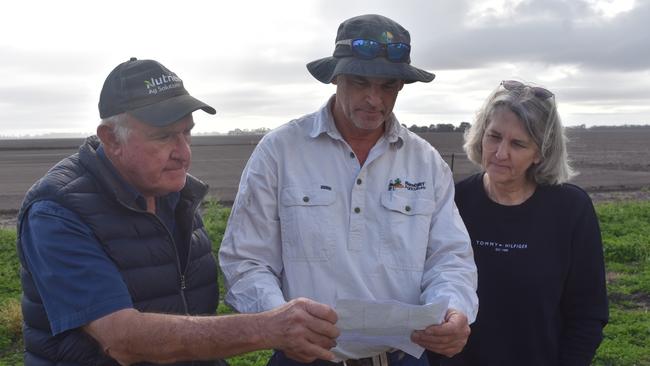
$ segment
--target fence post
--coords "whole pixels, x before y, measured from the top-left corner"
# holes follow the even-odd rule
[[[455,155],[456,154],[452,153],[451,158],[451,171],[453,174],[454,170],[454,161]]]

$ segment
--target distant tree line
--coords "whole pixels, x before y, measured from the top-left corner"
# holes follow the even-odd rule
[[[461,122],[457,127],[452,124],[441,123],[439,124],[431,124],[427,127],[428,126],[418,126],[414,124],[408,128],[405,124],[402,125],[410,130],[410,131],[418,133],[425,132],[464,132],[472,125],[468,122]]]
[[[415,124],[411,125],[410,127],[405,124],[401,125],[415,133],[436,132],[457,132],[464,133],[472,124],[468,122],[461,122],[458,126],[448,123],[431,124],[428,126],[419,126]],[[592,130],[636,128],[637,129],[646,129],[650,128],[650,125],[629,125],[613,126],[609,125],[593,126],[588,127],[584,124],[579,125],[565,127],[568,129],[579,129]],[[239,129],[239,128],[227,132],[226,135],[263,135],[270,131],[271,129],[264,127],[253,129]],[[215,133],[207,133],[211,135]]]
[[[419,133],[424,132],[463,132],[472,125],[468,122],[461,122],[457,127],[452,124],[447,124],[443,123],[437,124],[432,124],[428,126],[418,126],[414,124],[409,127],[402,123],[403,126],[413,132]],[[253,135],[258,134],[263,135],[270,131],[270,129],[265,127],[253,129],[237,129],[229,131],[225,134],[230,135]]]
[[[269,132],[271,129],[264,127],[259,127],[261,128],[251,129],[240,129],[238,128],[234,130],[228,131],[227,135],[263,135]]]
[[[645,130],[650,129],[650,125],[647,124],[643,125],[635,124],[613,125],[598,125],[587,127],[586,124],[582,124],[578,125],[570,126],[565,127],[568,129],[579,130],[619,130],[623,129],[630,130]]]
[[[52,133],[17,135],[8,135],[0,134],[0,140],[27,139],[48,139],[71,138],[84,138],[93,134],[92,132],[64,133],[53,132]],[[418,126],[414,124],[409,127],[405,124],[403,126],[413,132],[419,133],[424,132],[464,132],[472,125],[468,122],[461,122],[458,126],[443,123],[437,124],[431,124],[428,126]],[[649,124],[642,125],[638,124],[612,125],[599,125],[587,127],[586,124],[582,124],[565,127],[569,130],[592,130],[596,131],[624,129],[628,130],[637,129],[645,131],[650,128]],[[193,132],[192,134],[197,136],[220,135],[264,135],[272,129],[265,127],[252,129],[239,129],[231,130],[226,133],[216,132]]]
[[[410,130],[410,131],[418,133],[423,132],[465,132],[472,125],[468,122],[461,122],[457,127],[452,124],[432,124],[428,126],[418,126],[414,124],[409,127],[403,123],[402,125]],[[568,126],[565,128],[572,130],[591,130],[598,131],[596,130],[636,129],[645,130],[650,129],[650,125],[634,125],[630,124],[620,125],[598,125],[587,127],[585,123],[580,125]]]

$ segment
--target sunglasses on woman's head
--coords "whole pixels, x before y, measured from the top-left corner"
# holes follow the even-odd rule
[[[553,97],[554,95],[552,92],[544,88],[535,86],[530,86],[516,80],[504,80],[500,83],[506,90],[511,91],[522,90],[520,89],[528,88],[532,91],[534,96],[540,99],[544,100]]]
[[[410,46],[405,43],[381,43],[373,40],[365,39],[348,39],[346,40],[341,40],[336,42],[336,45],[347,45],[351,48],[353,55],[359,58],[369,60],[381,56],[385,56],[390,62],[408,62],[410,55]]]

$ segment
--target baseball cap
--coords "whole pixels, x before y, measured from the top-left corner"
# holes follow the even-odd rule
[[[174,73],[158,62],[153,60],[142,60],[132,57],[131,59],[120,64],[112,70],[105,81],[100,95],[99,106],[100,118],[105,118],[122,113],[127,112],[143,122],[156,127],[162,127],[178,121],[187,115],[199,109],[211,114],[217,113],[214,108],[189,95],[183,84],[182,80]]]

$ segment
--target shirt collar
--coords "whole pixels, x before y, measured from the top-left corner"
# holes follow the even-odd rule
[[[314,120],[312,131],[310,133],[309,137],[315,138],[319,136],[324,133],[326,133],[331,137],[337,139],[342,139],[340,134],[335,125],[333,115],[331,111],[331,105],[334,101],[335,95],[332,95],[328,100],[318,111]]]
[[[331,108],[336,96],[334,93],[328,100],[319,110],[316,115],[312,129],[309,135],[310,137],[315,138],[324,133],[335,139],[343,139],[335,124]],[[386,123],[386,127],[384,137],[391,144],[397,144],[397,147],[402,147],[405,132],[393,112],[391,113]]]

